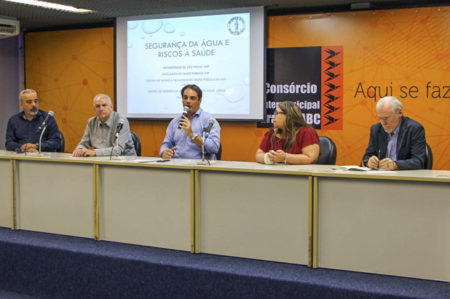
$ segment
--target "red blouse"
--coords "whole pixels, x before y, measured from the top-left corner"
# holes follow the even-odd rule
[[[319,146],[319,141],[317,136],[314,130],[310,127],[302,127],[298,132],[295,140],[293,145],[287,152],[291,154],[301,154],[304,147],[314,144],[318,144]],[[286,140],[275,137],[274,143],[274,147],[271,146],[271,137],[275,130],[271,129],[264,136],[259,148],[265,152],[272,150],[276,151],[276,150],[282,149],[285,144]]]

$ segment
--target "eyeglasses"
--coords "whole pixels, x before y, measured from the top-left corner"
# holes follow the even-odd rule
[[[275,110],[274,112],[274,116],[280,114],[286,114],[282,111]]]
[[[392,113],[390,116],[385,117],[381,117],[377,116],[377,120],[386,122],[387,121],[391,119],[393,115]]]

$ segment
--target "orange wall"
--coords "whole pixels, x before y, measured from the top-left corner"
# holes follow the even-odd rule
[[[344,73],[343,130],[319,130],[319,135],[329,136],[336,142],[338,149],[337,164],[358,164],[367,145],[370,125],[375,123],[375,100],[369,97],[364,98],[361,93],[355,95],[360,81],[366,90],[369,85],[392,88],[393,94],[400,97],[400,88],[418,86],[417,99],[410,96],[402,98],[405,114],[421,122],[426,130],[427,140],[433,149],[435,169],[450,169],[450,158],[446,153],[450,148],[450,99],[426,98],[426,82],[431,81],[433,85],[442,87],[450,85],[450,12],[449,7],[353,12],[329,14],[278,16],[268,18],[268,47],[344,46]],[[82,136],[88,118],[93,115],[92,100],[94,95],[101,92],[113,95],[113,49],[114,45],[112,28],[90,29],[28,33],[25,37],[25,59],[26,86],[39,92],[42,110],[55,110],[55,116],[66,138],[66,151],[72,151]],[[266,129],[258,129],[255,122],[221,122],[222,130],[223,160],[253,161],[255,152]],[[144,156],[157,156],[168,121],[153,121],[131,120],[131,128],[141,137]]]
[[[427,141],[433,150],[434,158],[434,169],[450,169],[450,156],[446,154],[450,149],[450,89],[447,98],[433,98],[431,92],[427,93],[426,86],[428,82],[443,89],[450,88],[450,7],[371,11],[345,13],[305,15],[295,15],[270,17],[268,23],[268,48],[274,47],[343,46],[344,56],[344,81],[343,130],[323,130],[319,134],[331,137],[336,143],[338,150],[337,164],[358,164],[367,146],[370,125],[376,122],[375,107],[375,98],[378,93],[374,93],[374,88],[369,89],[369,96],[357,92],[360,82],[366,91],[369,86],[379,86],[384,97],[386,88],[401,100],[404,106],[404,114],[418,121],[425,127]],[[401,89],[405,90],[417,91],[410,94],[402,93]]]
[[[98,93],[108,93],[113,99],[114,89],[114,33],[113,28],[100,28],[96,29],[74,30],[29,33],[25,35],[25,69],[26,87],[35,89],[38,93],[41,110],[53,110],[58,124],[65,137],[65,143],[66,151],[72,151],[81,139],[88,120],[93,114],[92,98]]]

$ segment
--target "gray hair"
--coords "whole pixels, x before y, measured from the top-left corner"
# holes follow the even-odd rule
[[[19,99],[20,103],[23,103],[23,95],[25,94],[32,93],[36,94],[37,97],[37,92],[35,90],[31,89],[24,89],[26,90],[22,90],[19,94]]]
[[[97,100],[103,98],[107,99],[107,100],[110,105],[112,105],[112,103],[111,99],[108,95],[104,94],[98,94],[94,97],[93,102],[93,106],[95,106],[96,99]]]
[[[377,112],[383,105],[390,103],[391,105],[392,112],[395,113],[399,111],[403,108],[402,105],[402,104],[396,97],[392,96],[387,96],[382,98],[377,102],[376,107]]]

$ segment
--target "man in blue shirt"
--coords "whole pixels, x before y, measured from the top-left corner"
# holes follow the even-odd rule
[[[204,146],[205,154],[205,158],[210,159],[215,159],[220,147],[220,126],[213,116],[207,112],[202,110],[200,106],[202,99],[202,90],[196,85],[186,85],[181,91],[183,107],[187,107],[187,113],[173,119],[170,123],[166,131],[166,135],[160,150],[160,156],[165,159],[175,158],[202,159],[202,146]],[[211,123],[212,126],[207,138],[203,139],[203,133],[204,129],[208,128]]]
[[[37,152],[39,149],[39,139],[43,129],[42,125],[47,116],[47,113],[39,109],[39,104],[36,90],[28,89],[20,91],[19,98],[19,105],[22,111],[12,116],[8,121],[5,146],[7,150],[12,150],[18,152]],[[47,121],[47,127],[42,138],[41,149],[43,151],[53,152],[61,150],[61,136],[56,122],[53,117],[49,117]]]

